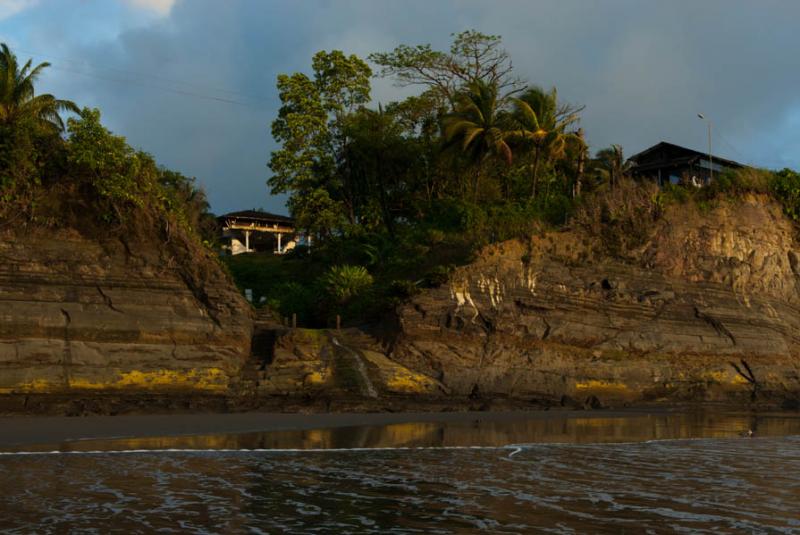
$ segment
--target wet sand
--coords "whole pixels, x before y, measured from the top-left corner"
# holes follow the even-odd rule
[[[618,418],[651,414],[666,415],[679,409],[658,407],[656,408],[589,411],[583,410],[533,411],[358,413],[332,413],[298,414],[256,412],[221,414],[131,415],[74,417],[54,416],[18,416],[0,417],[0,448],[5,449],[38,444],[48,444],[95,439],[134,438],[248,433],[297,430],[329,429],[360,426],[383,426],[402,423],[464,423],[479,422],[510,423],[528,420],[558,420],[580,418]]]

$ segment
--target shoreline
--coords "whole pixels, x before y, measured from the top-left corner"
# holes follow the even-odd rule
[[[218,434],[234,434],[316,430],[366,426],[382,426],[407,423],[468,423],[478,421],[489,421],[499,423],[511,423],[527,420],[555,420],[567,418],[609,418],[655,414],[665,415],[682,410],[676,407],[651,407],[601,410],[513,411],[411,412],[374,412],[294,413],[266,412],[158,414],[147,414],[110,416],[96,415],[81,417],[59,416],[1,416],[0,423],[3,432],[0,436],[0,449],[28,445],[103,439],[173,437]]]
[[[80,450],[81,444],[109,442],[165,442],[185,443],[204,437],[220,437],[233,440],[238,436],[255,435],[292,435],[296,437],[320,431],[347,435],[346,429],[382,429],[410,424],[425,427],[472,429],[479,437],[481,430],[533,426],[552,428],[581,424],[588,430],[612,421],[622,422],[645,418],[666,420],[671,419],[735,418],[741,421],[775,418],[796,420],[800,433],[800,412],[761,412],[729,407],[659,405],[616,409],[592,410],[521,410],[441,412],[367,412],[287,413],[258,411],[231,413],[136,414],[113,416],[96,415],[83,417],[55,416],[0,416],[0,451],[11,452],[26,448],[48,445],[64,451]]]

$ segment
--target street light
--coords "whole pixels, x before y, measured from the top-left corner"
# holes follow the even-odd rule
[[[712,124],[710,120],[705,117],[702,113],[698,113],[697,116],[699,119],[707,121],[708,137],[708,145],[709,167],[709,183],[713,181],[713,168],[712,145]]]

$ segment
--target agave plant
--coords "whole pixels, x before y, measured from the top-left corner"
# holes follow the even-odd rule
[[[332,266],[329,270],[321,279],[327,293],[339,303],[345,303],[366,290],[373,284],[373,278],[363,266],[343,265]]]

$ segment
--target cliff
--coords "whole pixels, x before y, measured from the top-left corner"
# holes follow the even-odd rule
[[[796,405],[800,395],[800,249],[795,228],[778,206],[765,197],[751,196],[700,211],[693,203],[671,207],[648,227],[636,247],[608,248],[600,228],[545,232],[525,241],[510,241],[487,247],[472,264],[458,268],[448,283],[419,294],[397,308],[393,321],[380,329],[384,344],[356,329],[329,332],[285,328],[263,318],[254,325],[251,310],[209,252],[160,228],[99,240],[73,229],[3,231],[0,241],[0,393],[78,396],[88,400],[111,393],[146,393],[176,399],[178,394],[218,394],[235,408],[262,407],[301,410],[431,408],[446,409],[525,404],[597,407],[646,402],[710,401]]]
[[[526,242],[512,241],[487,248],[476,262],[457,270],[450,283],[417,296],[397,310],[398,333],[390,349],[391,359],[441,382],[453,395],[493,396],[498,394],[566,403],[612,404],[661,400],[725,401],[796,400],[800,391],[800,313],[800,250],[795,229],[778,205],[763,197],[752,196],[735,202],[721,202],[704,214],[692,205],[673,206],[649,229],[643,245],[612,256],[600,246],[600,240],[579,229],[545,233]]]
[[[185,236],[145,225],[101,239],[91,238],[73,228],[52,229],[30,226],[11,231],[7,225],[0,237],[0,393],[75,394],[119,392],[183,392],[226,393],[235,388],[249,353],[252,324],[250,308],[211,254]]]

